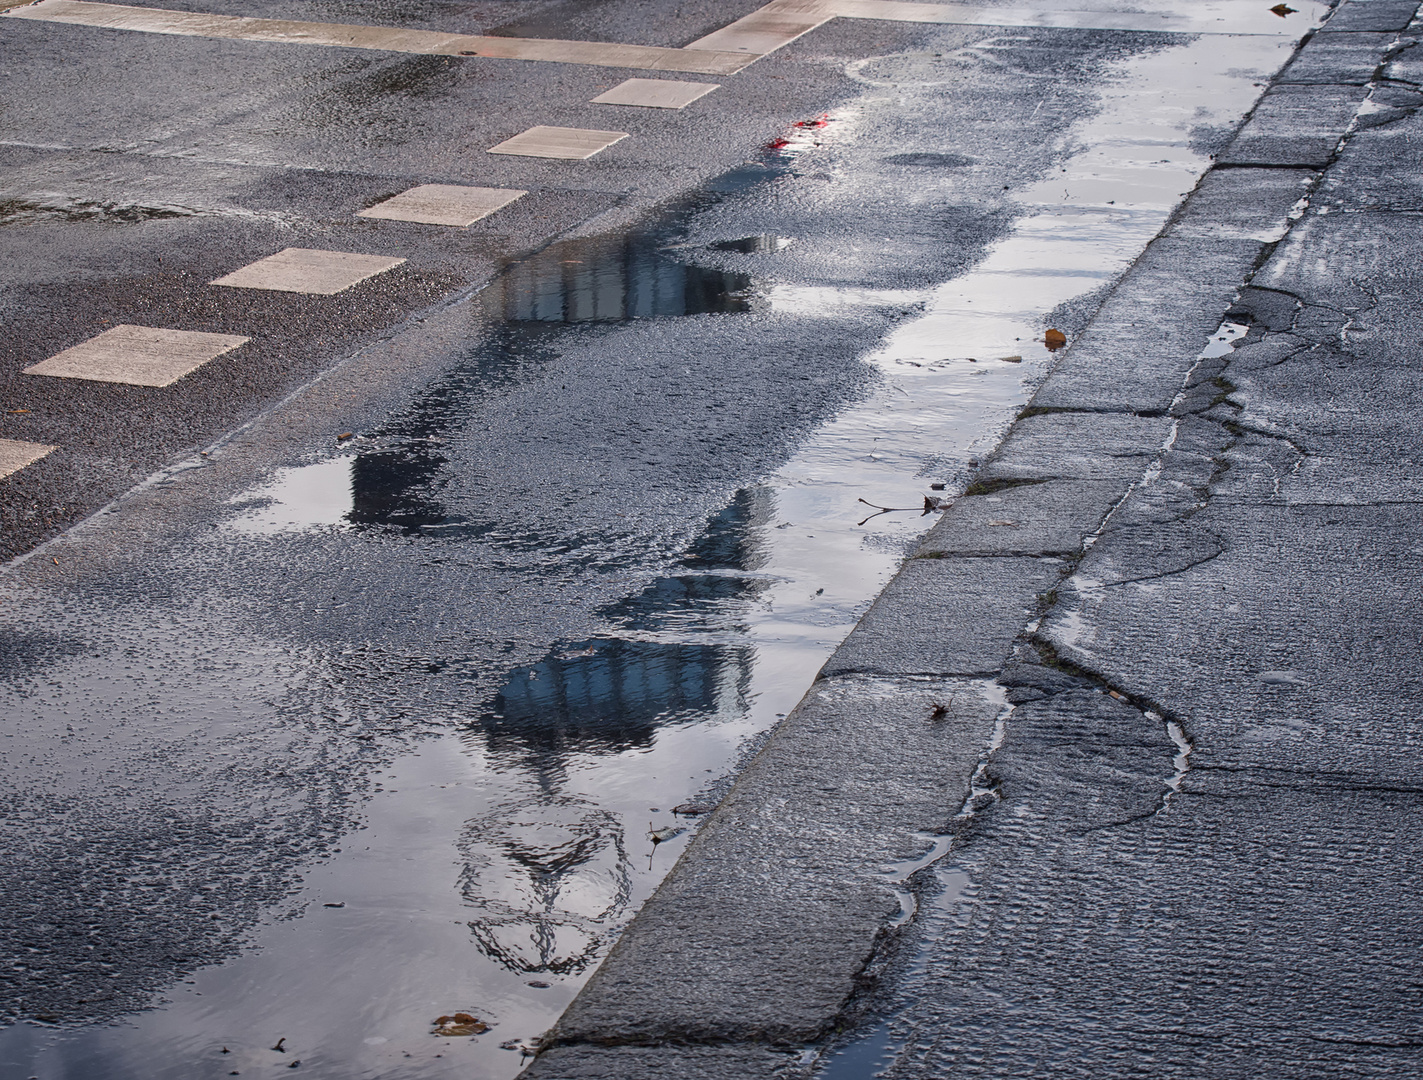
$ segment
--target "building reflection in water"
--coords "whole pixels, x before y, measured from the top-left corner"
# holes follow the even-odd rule
[[[468,823],[461,846],[467,861],[460,885],[475,916],[469,923],[476,945],[499,964],[518,972],[576,973],[596,961],[627,906],[630,875],[621,823],[610,813],[558,794],[568,764],[573,756],[615,754],[651,744],[662,727],[744,715],[751,681],[754,647],[733,639],[742,626],[737,618],[768,584],[754,573],[763,560],[756,537],[771,515],[768,491],[741,492],[728,508],[712,518],[705,533],[682,560],[680,569],[605,613],[613,627],[639,636],[605,638],[556,646],[539,663],[516,669],[472,732],[501,767],[529,772],[538,784],[538,795]]]
[[[751,276],[680,262],[655,235],[636,233],[565,241],[507,267],[503,274],[481,294],[487,313],[508,322],[583,322],[675,317],[708,313],[730,313],[750,311]]]

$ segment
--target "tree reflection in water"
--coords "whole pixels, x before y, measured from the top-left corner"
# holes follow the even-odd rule
[[[613,814],[576,799],[555,796],[532,803],[521,801],[496,807],[490,813],[467,824],[458,847],[466,860],[459,884],[466,901],[478,914],[468,924],[481,951],[515,973],[577,974],[595,962],[628,903],[631,890],[630,870],[620,822]]]

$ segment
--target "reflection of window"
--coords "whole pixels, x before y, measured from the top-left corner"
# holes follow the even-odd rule
[[[749,311],[747,292],[753,283],[748,275],[681,263],[664,255],[650,237],[635,236],[624,238],[597,238],[567,242],[509,267],[490,292],[490,298],[500,297],[497,313],[504,319],[519,322],[579,322],[672,317],[708,313]]]
[[[629,902],[631,882],[621,826],[613,814],[574,799],[554,798],[503,805],[466,824],[459,846],[466,862],[459,883],[466,902],[478,912],[468,923],[478,947],[493,960],[515,973],[578,973],[594,963]]]
[[[619,639],[603,639],[556,648],[540,663],[515,669],[478,726],[492,755],[502,760],[511,756],[545,774],[559,771],[570,756],[581,753],[608,754],[650,744],[661,727],[741,714],[751,673],[753,649],[746,645],[664,643]]]

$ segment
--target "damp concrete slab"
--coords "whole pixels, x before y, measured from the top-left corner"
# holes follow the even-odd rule
[[[1172,220],[1162,234],[1166,238],[1185,240],[1229,240],[1273,243],[1282,237],[1290,222],[1290,216],[1303,198],[1311,193],[1317,174],[1311,171],[1290,168],[1228,169],[1210,170],[1201,180],[1186,206]]]
[[[999,671],[1013,641],[1041,607],[1040,595],[1049,592],[1061,578],[1064,568],[1057,558],[921,557],[908,561],[821,670],[822,679],[846,674],[979,676]]]
[[[19,440],[0,439],[0,478],[6,477],[39,460],[56,450],[56,446],[41,444]]]
[[[570,1056],[541,1055],[524,1075],[541,1080],[562,1075],[574,1053],[599,1054],[598,1044],[794,1044],[818,1038],[831,1029],[871,956],[883,926],[901,907],[887,868],[925,855],[969,795],[969,779],[1001,706],[979,681],[939,679],[917,681],[847,678],[820,682],[787,718],[698,832],[696,858],[683,858],[637,916],[636,931],[623,936],[544,1042],[547,1047],[569,1046]],[[732,1071],[740,1063],[732,1056],[724,1076],[770,1075]]]
[[[719,84],[631,78],[592,99],[592,103],[680,110],[695,101],[719,88]]]
[[[1338,6],[1322,28],[1322,33],[1350,32],[1397,32],[1408,28],[1420,6],[1417,0],[1369,0],[1362,2],[1355,1]]]
[[[1109,296],[1088,328],[1070,344],[1030,402],[1033,408],[1131,412],[1153,414],[1166,412],[1240,287],[1244,285],[1265,247],[1265,240],[1216,238],[1182,239],[1167,236],[1154,241]],[[1282,215],[1289,207],[1282,204],[1277,210]]]
[[[1217,165],[1242,166],[1289,166],[1318,169],[1327,165],[1367,94],[1367,87],[1360,85],[1331,85],[1285,84],[1270,88],[1233,142],[1217,158]]]
[[[579,160],[588,159],[610,146],[630,136],[627,132],[546,126],[540,125],[529,129],[488,149],[493,154]]]
[[[288,248],[212,281],[212,285],[301,293],[311,295],[335,295],[366,279],[394,268],[405,262],[404,258],[302,248]]]
[[[728,1076],[769,1076],[795,1060],[795,1054],[765,1046],[753,1044],[724,1046],[600,1046],[556,1047],[543,1053],[525,1075],[536,1076],[542,1080],[604,1080],[608,1077],[617,1077],[621,1080],[663,1080],[672,1075],[679,1080],[723,1080]]]
[[[1000,487],[1013,482],[1068,479],[1132,483],[1161,452],[1172,435],[1173,421],[1167,416],[1141,416],[1128,413],[1102,413],[1063,411],[1031,415],[1019,420],[978,474],[978,483]]]
[[[1315,206],[1347,211],[1400,211],[1412,213],[1423,209],[1423,122],[1410,102],[1408,107],[1398,110],[1389,123],[1354,132],[1345,146],[1335,167],[1329,170],[1312,202]],[[1423,82],[1423,68],[1414,74]]]
[[[1081,552],[1084,537],[1094,532],[1125,493],[1129,484],[1125,478],[1106,481],[1055,480],[1001,488],[988,494],[960,496],[924,538],[916,552],[917,557],[976,556],[1073,556]]]
[[[25,369],[24,374],[154,387],[167,386],[219,356],[246,343],[250,338],[235,335],[187,331],[122,324]]]
[[[1318,35],[1300,52],[1279,78],[1279,83],[1310,84],[1364,85],[1372,80],[1396,35],[1392,33],[1337,32]]]
[[[410,189],[357,213],[361,217],[453,226],[466,227],[528,194],[525,190],[442,184],[424,184]]]

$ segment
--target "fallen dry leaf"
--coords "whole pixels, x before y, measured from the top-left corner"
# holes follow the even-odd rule
[[[1057,329],[1048,329],[1044,335],[1044,343],[1050,351],[1055,351],[1063,347],[1067,344],[1067,337],[1063,332]]]
[[[1290,8],[1285,3],[1281,3],[1269,8],[1271,12],[1282,18],[1286,17],[1290,14],[1295,13],[1296,9]]]
[[[458,1012],[454,1014],[438,1017],[434,1023],[435,1029],[433,1033],[437,1035],[452,1037],[477,1035],[489,1030],[489,1026],[468,1012]]]

